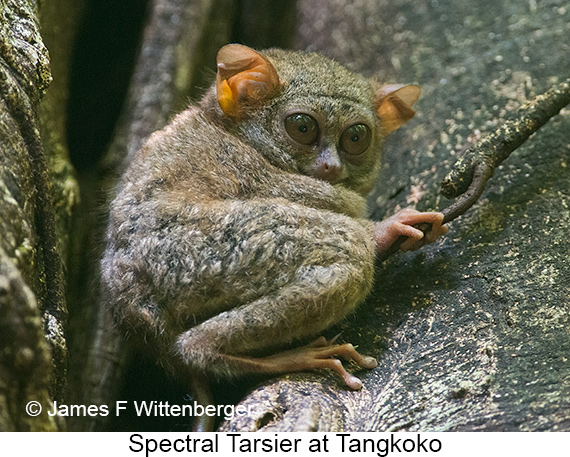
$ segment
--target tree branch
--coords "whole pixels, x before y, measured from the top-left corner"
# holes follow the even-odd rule
[[[508,120],[493,132],[484,137],[467,149],[441,183],[441,194],[448,198],[454,198],[461,195],[459,199],[450,206],[442,211],[445,216],[444,223],[450,222],[468,210],[477,200],[482,193],[487,182],[493,174],[496,167],[500,164],[517,148],[565,106],[570,103],[570,78],[545,93],[536,97],[519,109],[513,119]]]
[[[441,211],[444,215],[444,224],[450,222],[466,212],[479,198],[483,192],[487,182],[493,175],[495,168],[499,165],[516,149],[520,146],[552,117],[559,113],[561,109],[570,103],[570,78],[544,93],[536,97],[518,109],[514,117],[503,124],[493,132],[487,135],[465,150],[463,154],[442,182],[440,193],[448,198],[459,197],[456,201]],[[378,256],[378,261],[383,261],[399,250],[400,245],[405,241],[407,237],[400,237],[389,250]],[[431,224],[418,224],[416,227],[426,233],[431,229]]]

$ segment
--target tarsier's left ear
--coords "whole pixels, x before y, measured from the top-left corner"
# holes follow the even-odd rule
[[[221,48],[217,55],[217,97],[219,105],[225,114],[234,117],[240,117],[246,108],[260,106],[275,94],[280,86],[278,75],[273,65],[259,53],[249,47],[237,44],[230,44]]]
[[[419,86],[413,85],[382,85],[377,94],[377,99],[379,103],[377,113],[381,121],[381,128],[384,134],[388,135],[399,128],[414,116],[415,112],[412,107],[419,97],[421,91]]]

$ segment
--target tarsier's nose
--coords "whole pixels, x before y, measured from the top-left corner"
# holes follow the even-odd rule
[[[339,180],[342,174],[343,168],[342,162],[341,162],[337,152],[334,148],[324,148],[315,163],[314,175],[316,178],[324,180],[331,183],[334,183]]]

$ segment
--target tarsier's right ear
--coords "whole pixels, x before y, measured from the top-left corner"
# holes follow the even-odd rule
[[[381,121],[381,128],[384,134],[388,135],[399,128],[414,116],[415,112],[412,107],[419,97],[421,91],[419,86],[413,85],[402,85],[388,84],[380,87],[377,94],[377,100],[379,104],[377,113]]]
[[[249,47],[237,44],[230,44],[221,48],[217,55],[217,97],[219,105],[225,114],[234,117],[241,117],[246,108],[260,106],[275,94],[280,86],[278,75],[273,65],[259,53]]]

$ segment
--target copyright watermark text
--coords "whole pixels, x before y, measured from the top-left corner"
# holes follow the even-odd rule
[[[251,406],[247,407],[240,405],[210,405],[204,406],[196,402],[186,403],[182,405],[172,404],[167,401],[151,401],[116,401],[112,409],[107,405],[73,405],[61,404],[55,401],[46,411],[49,416],[73,416],[77,417],[96,416],[106,417],[112,413],[119,417],[122,412],[129,410],[133,411],[139,417],[153,417],[176,416],[190,417],[213,416],[222,417],[227,420],[230,420],[237,416],[251,416]],[[26,413],[30,416],[37,416],[42,413],[43,408],[40,402],[36,401],[29,401],[26,406]]]

